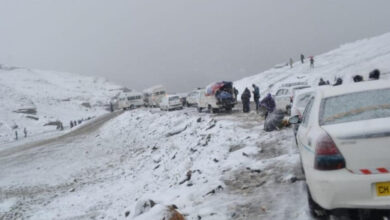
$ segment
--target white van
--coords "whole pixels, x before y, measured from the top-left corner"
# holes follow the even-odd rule
[[[172,110],[176,110],[183,109],[182,100],[181,102],[180,96],[176,95],[168,95],[164,97],[163,97],[161,102],[160,103],[160,109],[163,110],[169,111]]]
[[[158,86],[154,86],[143,91],[144,96],[144,100],[145,106],[152,107],[159,107],[162,98],[166,96],[166,89],[161,85],[156,85]]]
[[[118,108],[121,109],[132,109],[140,107],[144,105],[144,102],[142,93],[136,92],[131,92],[127,93],[123,93],[119,95],[118,104]]]
[[[215,113],[219,112],[223,110],[230,112],[237,102],[236,97],[234,91],[233,83],[224,81],[223,82],[219,82],[211,84],[203,90],[200,89],[197,103],[198,111],[200,112],[204,109],[208,109],[210,112]]]
[[[291,108],[291,104],[294,98],[295,92],[299,90],[310,88],[310,86],[308,85],[293,85],[288,87],[286,86],[282,87],[279,89],[277,91],[274,96],[274,98],[276,105],[276,109],[279,109],[284,111],[290,114]]]

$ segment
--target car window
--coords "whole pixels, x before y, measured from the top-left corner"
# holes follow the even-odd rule
[[[313,95],[313,93],[304,93],[306,94],[302,94],[298,96],[296,101],[297,103],[296,105],[299,107],[305,107],[307,105],[310,100],[310,99]]]
[[[283,89],[281,89],[277,91],[276,96],[282,95],[283,93]]]
[[[312,97],[307,105],[303,114],[302,125],[305,127],[307,127],[311,111],[314,101],[314,98]]]
[[[350,122],[356,121],[390,117],[390,89],[379,89],[370,91],[358,92],[336,96],[327,98],[322,101],[320,111],[320,125],[325,125]]]

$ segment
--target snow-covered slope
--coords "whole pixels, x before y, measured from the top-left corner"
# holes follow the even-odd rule
[[[38,135],[50,131],[55,131],[55,127],[51,126],[43,126],[46,122],[59,120],[63,122],[65,126],[69,126],[69,120],[78,120],[99,115],[105,112],[103,105],[108,103],[111,97],[118,93],[119,86],[112,84],[101,78],[88,77],[67,73],[34,70],[22,68],[13,68],[0,66],[0,143],[8,142],[14,139],[16,130],[18,131],[19,136],[23,136],[23,129],[26,128],[30,136]],[[19,110],[30,110],[30,114],[16,113]],[[16,124],[19,129],[12,129]],[[89,108],[88,104],[92,105]]]
[[[0,187],[5,196],[0,201],[3,206],[3,215],[7,217],[17,213],[22,217],[33,219],[125,219],[125,213],[130,213],[128,219],[144,219],[161,220],[162,218],[148,218],[154,211],[138,216],[136,207],[142,202],[150,199],[161,205],[175,204],[188,220],[261,219],[308,219],[305,205],[306,199],[302,181],[293,182],[299,171],[299,157],[296,149],[293,145],[292,132],[288,130],[272,133],[263,132],[262,121],[255,113],[249,114],[238,113],[224,116],[204,113],[199,114],[195,109],[186,109],[181,111],[165,112],[158,110],[138,109],[124,113],[117,118],[107,123],[100,129],[86,136],[74,137],[68,141],[55,143],[7,158],[0,158],[0,176],[6,177],[0,181]],[[191,178],[186,182],[188,172],[191,172]],[[0,217],[2,212],[0,205]]]
[[[292,69],[288,66],[279,66],[253,76],[242,79],[235,82],[235,85],[241,93],[246,87],[251,88],[251,85],[254,83],[260,86],[262,96],[269,92],[273,93],[277,89],[279,85],[286,82],[301,81],[308,81],[309,84],[316,85],[321,77],[333,83],[335,77],[342,77],[345,83],[352,83],[352,76],[357,74],[361,75],[367,80],[369,72],[377,68],[383,73],[386,79],[390,72],[390,33],[388,33],[377,37],[361,40],[343,45],[336,49],[324,54],[320,55],[314,57],[315,61],[314,68],[310,68],[309,60],[306,58],[304,65],[299,61],[295,62]],[[298,61],[298,53],[296,59]]]

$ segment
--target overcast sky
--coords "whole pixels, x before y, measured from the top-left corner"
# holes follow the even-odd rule
[[[344,43],[381,34],[390,31],[390,0],[384,0],[151,0],[0,0],[0,63],[42,69],[64,71],[104,77],[117,83],[140,90],[156,84],[164,84],[170,92],[187,91],[199,86],[203,86],[213,81],[226,80],[236,80],[265,70],[292,57],[297,60],[300,53],[307,55],[315,55],[335,48]]]

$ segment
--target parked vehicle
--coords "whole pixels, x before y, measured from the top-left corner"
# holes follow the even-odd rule
[[[359,209],[381,209],[390,210],[390,162],[389,158],[390,152],[390,81],[379,81],[361,82],[356,84],[344,85],[336,87],[320,88],[310,100],[306,107],[301,124],[298,130],[297,137],[301,160],[308,187],[309,208],[314,216],[326,216],[329,210],[344,208]],[[299,116],[290,117],[290,123],[299,123]]]
[[[298,115],[301,120],[302,118],[302,116],[307,104],[310,100],[313,95],[314,95],[315,91],[315,89],[313,88],[305,88],[307,89],[297,90],[294,96],[290,114],[291,117]],[[298,130],[299,125],[298,124],[294,124],[293,127],[294,136],[296,136],[296,134]]]
[[[276,104],[276,108],[284,111],[288,114],[290,115],[291,108],[291,104],[293,101],[294,95],[296,91],[307,88],[310,88],[310,86],[306,85],[301,85],[287,84],[283,84],[286,85],[292,85],[288,87],[282,87],[275,93],[274,98]]]
[[[187,95],[186,102],[187,100],[187,105],[188,107],[193,106],[197,107],[200,93],[200,90],[195,90],[191,92]]]
[[[118,108],[121,109],[132,109],[140,107],[144,105],[144,102],[142,93],[136,92],[130,92],[126,93],[123,93],[119,95],[118,102]]]
[[[234,93],[233,82],[227,82],[223,81],[223,82],[214,83],[208,86],[205,90],[200,90],[199,97],[197,103],[199,113],[204,109],[208,109],[211,113],[216,113],[222,110],[226,110],[226,111],[230,112],[237,102],[236,103],[236,98]]]
[[[145,106],[152,107],[159,107],[160,101],[161,103],[162,98],[166,96],[166,90],[163,86],[159,85],[157,85],[143,91],[144,97]]]
[[[173,110],[183,109],[183,106],[180,97],[177,95],[168,95],[164,97],[160,103],[160,109],[168,111]]]

